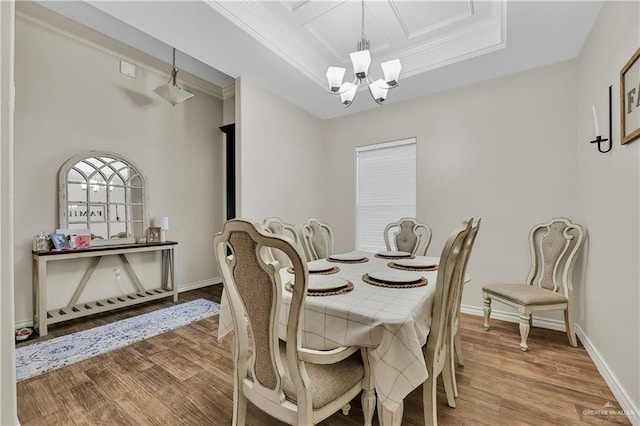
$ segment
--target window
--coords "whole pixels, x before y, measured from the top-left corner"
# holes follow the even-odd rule
[[[91,245],[110,244],[118,244],[135,241],[135,237],[144,235],[146,227],[146,179],[134,163],[114,153],[92,151],[74,156],[63,165],[59,173],[59,220],[60,228],[69,229],[89,229],[92,237]]]
[[[356,250],[375,251],[385,250],[383,232],[386,225],[403,217],[416,217],[416,138],[360,147],[356,148],[356,167],[357,173],[356,204]]]

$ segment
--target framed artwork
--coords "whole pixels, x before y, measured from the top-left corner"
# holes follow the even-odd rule
[[[621,143],[626,144],[640,137],[640,47],[625,65],[621,71],[620,77],[621,97]]]
[[[161,238],[161,228],[159,227],[149,227],[147,230],[147,236],[146,234],[147,239],[146,242],[160,242]]]
[[[66,236],[63,234],[50,234],[50,239],[55,249],[62,249],[67,248],[69,247]]]

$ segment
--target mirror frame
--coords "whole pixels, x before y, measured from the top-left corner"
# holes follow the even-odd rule
[[[148,227],[147,209],[148,199],[148,181],[146,176],[136,163],[121,155],[113,152],[105,151],[92,150],[82,152],[73,156],[64,162],[59,171],[58,178],[58,199],[59,207],[58,218],[59,228],[64,229],[69,229],[68,212],[68,175],[71,169],[78,163],[91,158],[108,157],[125,164],[137,174],[140,178],[142,186],[142,227],[145,233]],[[91,239],[91,246],[112,245],[136,243],[136,235],[125,238],[112,238],[108,234],[105,239]],[[134,229],[129,219],[126,224],[126,229]],[[110,203],[106,203],[108,212],[108,207]],[[106,221],[109,222],[108,216]]]

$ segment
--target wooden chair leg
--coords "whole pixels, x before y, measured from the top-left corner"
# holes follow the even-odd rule
[[[484,320],[484,325],[483,325],[485,330],[489,330],[490,326],[489,325],[489,320],[491,312],[491,300],[487,295],[486,293],[483,293],[483,300],[484,308],[483,306]]]
[[[464,367],[464,360],[462,354],[462,348],[461,344],[460,335],[461,334],[458,330],[454,338],[454,346],[456,358],[457,365],[461,367]]]
[[[241,383],[234,387],[234,402],[233,413],[232,426],[244,426],[246,419],[247,404],[247,400],[241,390],[239,390]]]
[[[520,331],[521,339],[520,347],[522,351],[527,351],[528,347],[527,342],[528,335],[530,330],[530,319],[531,315],[526,313],[520,313],[520,322],[519,327]]]
[[[571,306],[568,306],[564,313],[565,322],[566,330],[571,346],[576,347],[578,346],[577,341],[573,319],[573,311]]]
[[[423,406],[424,412],[425,426],[437,426],[437,379],[431,376],[423,383]]]
[[[343,406],[341,410],[343,415],[347,417],[351,409],[351,405],[349,404],[345,404],[347,405]]]
[[[453,365],[453,360],[449,356],[445,362],[445,366],[442,372],[442,377],[444,385],[446,397],[447,397],[447,403],[449,407],[454,408],[456,407],[455,400],[454,384],[455,378],[455,373]]]

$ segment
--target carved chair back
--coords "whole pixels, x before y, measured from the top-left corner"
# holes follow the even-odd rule
[[[265,230],[275,235],[284,236],[291,239],[295,246],[305,258],[304,250],[301,245],[301,239],[298,231],[294,225],[283,222],[280,218],[274,217],[265,218],[262,225]],[[291,262],[288,256],[287,256],[281,251],[275,249],[271,251],[274,260],[279,262],[281,267],[286,267],[291,266]]]
[[[403,218],[398,221],[389,224],[385,227],[384,234],[385,244],[388,250],[397,250],[411,253],[413,255],[425,255],[430,244],[432,235],[431,229],[428,225],[418,222],[413,218]],[[395,247],[392,247],[391,241]]]
[[[333,249],[334,241],[332,231],[328,224],[322,223],[316,218],[309,218],[306,223],[302,225],[302,234],[303,244],[309,261],[325,258],[333,254]]]

